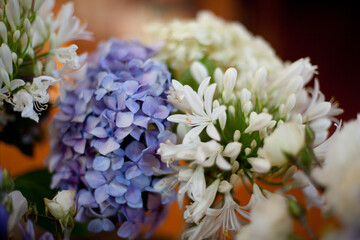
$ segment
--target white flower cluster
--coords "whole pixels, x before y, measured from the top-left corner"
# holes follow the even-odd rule
[[[47,92],[48,87],[54,84],[58,81],[53,77],[62,78],[62,72],[67,69],[78,69],[80,66],[80,58],[76,55],[77,46],[74,44],[68,47],[59,47],[67,42],[78,39],[91,39],[91,34],[85,30],[87,24],[80,24],[80,20],[73,15],[74,8],[71,2],[63,5],[59,13],[55,16],[52,10],[56,0],[45,0],[36,1],[28,0],[0,0],[0,108],[4,108],[4,101],[9,104],[13,105],[13,110],[20,112],[22,117],[39,121],[38,112],[43,111],[49,100],[49,96]],[[0,111],[0,119],[6,125],[6,120],[5,111]],[[57,71],[55,58],[60,63],[64,65],[64,69]]]
[[[211,12],[203,11],[198,13],[196,19],[187,21],[179,20],[174,20],[166,24],[160,23],[156,23],[149,25],[148,30],[156,39],[164,41],[164,45],[157,57],[161,60],[167,62],[171,68],[177,73],[182,72],[193,62],[207,57],[219,66],[225,68],[232,66],[239,70],[240,75],[240,79],[244,79],[253,74],[255,70],[262,66],[269,70],[273,70],[282,66],[282,63],[276,55],[271,47],[260,37],[255,37],[242,25],[236,22],[232,23],[228,23],[212,14]]]
[[[203,239],[220,234],[224,237],[239,231],[245,219],[249,219],[249,213],[245,210],[250,210],[259,199],[264,198],[265,191],[259,189],[253,193],[253,197],[248,206],[240,207],[234,200],[232,190],[239,179],[243,179],[245,184],[249,181],[253,183],[253,188],[258,188],[255,182],[269,182],[266,178],[267,174],[286,172],[295,173],[289,160],[290,156],[296,158],[305,146],[305,125],[309,125],[314,133],[313,146],[322,147],[326,140],[333,116],[342,112],[331,102],[327,102],[319,90],[319,85],[316,80],[314,89],[304,87],[313,77],[315,69],[306,58],[300,60],[269,73],[264,67],[260,67],[252,78],[245,81],[240,79],[235,68],[228,68],[224,74],[220,68],[215,69],[213,83],[206,67],[199,62],[194,62],[190,68],[193,77],[199,85],[196,91],[188,85],[182,85],[178,80],[173,80],[168,99],[181,113],[172,115],[167,119],[171,122],[178,123],[177,130],[180,141],[177,145],[170,142],[162,143],[158,151],[163,162],[174,167],[175,171],[154,187],[165,194],[165,189],[172,189],[179,183],[178,201],[181,206],[186,193],[191,200],[191,205],[186,206],[184,217],[187,222],[199,224],[183,234],[191,239]],[[215,204],[214,201],[218,195],[224,196],[222,202]],[[238,217],[236,212],[243,217]]]

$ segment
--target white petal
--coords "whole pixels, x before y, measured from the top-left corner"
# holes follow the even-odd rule
[[[183,144],[184,144],[188,143],[197,138],[206,126],[205,125],[201,125],[196,127],[195,127],[190,130],[185,136],[183,140]]]
[[[225,170],[227,171],[231,169],[232,167],[228,161],[226,161],[224,157],[220,154],[219,153],[216,159],[216,164],[220,169]]]
[[[206,131],[209,137],[210,137],[215,140],[220,141],[220,135],[217,130],[215,126],[214,127],[214,123],[213,125],[212,123],[208,125],[206,129]]]
[[[269,160],[261,158],[248,158],[248,162],[251,164],[253,168],[256,173],[265,173],[269,171],[271,167],[271,164]]]

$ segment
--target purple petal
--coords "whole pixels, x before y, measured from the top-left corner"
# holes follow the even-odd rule
[[[98,148],[98,151],[103,155],[105,155],[115,150],[121,146],[116,142],[114,138],[110,137],[112,138],[108,138],[108,140],[101,146],[103,147]]]
[[[74,146],[74,150],[78,153],[83,154],[85,150],[86,141],[85,139],[81,139],[81,140],[76,141]]]
[[[96,127],[96,126],[100,121],[101,120],[97,117],[89,116],[91,117],[88,117],[86,122],[85,131],[89,132],[90,131]]]
[[[117,102],[115,98],[116,97],[111,96],[107,96],[103,98],[105,99],[103,100],[106,106],[112,110],[116,110],[116,106]]]
[[[102,173],[95,171],[89,171],[85,174],[85,178],[87,182],[91,188],[97,188],[102,185],[105,184],[106,180],[103,175]]]
[[[164,131],[165,130],[164,126],[162,122],[156,119],[151,119],[151,122],[156,124],[157,127],[160,132],[160,133]]]
[[[122,196],[127,190],[127,186],[124,185],[115,180],[113,180],[109,185],[108,189],[108,193],[112,196],[117,197]]]
[[[108,134],[106,130],[104,128],[100,127],[95,127],[97,128],[92,129],[89,133],[99,138],[104,138],[108,136]]]
[[[131,180],[131,184],[137,188],[139,189],[143,189],[148,186],[150,185],[151,179],[150,177],[143,175],[141,175],[132,179]]]
[[[127,221],[125,222],[124,222],[118,230],[117,233],[118,236],[124,238],[128,238],[131,234],[132,230],[133,232],[133,228],[134,228],[132,223]]]
[[[103,230],[105,231],[109,231],[107,232],[112,231],[115,229],[115,226],[113,222],[106,218],[104,218],[102,222],[103,224]]]
[[[138,126],[145,127],[143,128],[147,129],[149,120],[150,120],[150,117],[140,116],[142,115],[138,115],[134,117],[134,119],[133,123]]]
[[[125,194],[125,198],[128,202],[135,203],[139,202],[140,199],[141,201],[141,191],[135,187],[131,185],[130,185],[126,193]]]
[[[165,106],[162,105],[158,107],[153,115],[156,118],[160,119],[164,119],[168,117],[170,112],[168,108]]]
[[[95,200],[91,192],[89,191],[81,191],[79,195],[78,202],[79,206],[88,205],[92,204],[96,201]]]
[[[133,128],[130,126],[131,127],[121,128],[117,129],[114,134],[114,135],[118,141],[120,141],[126,137],[127,136],[132,132]]]
[[[118,93],[116,97],[117,99],[117,110],[124,110],[126,108],[125,101],[126,96],[125,92],[121,92],[119,95]]]
[[[139,167],[143,172],[145,175],[149,176],[153,174],[153,172],[152,168],[159,168],[160,166],[160,161],[154,156],[150,154],[145,154],[141,160],[139,162]]]
[[[126,170],[125,175],[126,179],[131,179],[136,177],[142,174],[142,171],[135,165],[133,165],[133,166]]]
[[[132,113],[134,113],[138,112],[138,111],[140,108],[139,104],[134,100],[134,99],[130,98],[126,100],[125,103],[125,104]]]
[[[153,97],[149,96],[147,96],[142,106],[142,111],[149,116],[152,116],[155,112],[159,106],[159,104]]]
[[[138,141],[139,141],[141,136],[144,131],[144,130],[139,127],[134,127],[130,134],[132,137]]]
[[[101,82],[102,86],[106,89],[111,89],[112,85],[113,85],[114,81],[111,75],[107,74],[109,75],[107,75],[103,78]]]
[[[121,168],[123,166],[124,162],[124,158],[122,157],[116,157],[112,159],[112,168],[113,170],[117,170]]]
[[[91,220],[88,225],[88,230],[91,232],[98,233],[102,231],[103,230],[103,226],[102,221],[98,218]]]
[[[153,145],[157,144],[158,139],[157,138],[158,132],[156,131],[146,131],[145,133],[145,137],[146,143],[148,147]]]
[[[93,168],[98,171],[106,171],[110,166],[110,159],[103,156],[97,156],[94,160],[93,164]]]
[[[126,203],[126,199],[122,196],[118,197],[115,198],[116,203],[121,204],[122,204]]]
[[[131,80],[124,82],[124,83],[122,87],[126,94],[129,96],[133,95],[137,90],[139,86],[138,82],[133,80]]]
[[[95,199],[97,203],[101,203],[105,201],[109,196],[107,192],[108,192],[108,185],[103,185],[101,186],[97,188],[96,188],[94,193]]]
[[[134,118],[134,114],[131,112],[118,112],[116,115],[116,126],[122,128],[128,127],[131,126],[132,123]]]
[[[100,88],[95,91],[96,99],[98,101],[102,99],[105,95],[106,93],[107,95],[107,90],[103,88]]]
[[[136,141],[133,141],[127,146],[125,150],[125,154],[128,158],[134,162],[137,162],[141,156],[142,154],[142,152],[145,148],[144,144],[141,143]]]
[[[158,77],[158,75],[157,71],[151,71],[144,73],[142,77],[139,81],[141,85],[150,85],[154,84]]]

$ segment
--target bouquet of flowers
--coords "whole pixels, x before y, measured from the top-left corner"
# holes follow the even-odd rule
[[[35,239],[33,225],[41,218],[50,219],[57,229],[46,228],[61,237],[70,238],[71,232],[83,226],[89,232],[116,231],[119,237],[133,239],[144,231],[144,237],[150,237],[167,216],[169,204],[177,200],[187,226],[182,235],[182,239],[300,239],[293,231],[293,219],[301,223],[311,239],[317,239],[306,219],[307,209],[315,207],[338,218],[342,227],[324,235],[323,239],[355,239],[360,237],[358,219],[360,212],[358,205],[360,190],[356,185],[359,181],[360,119],[343,124],[335,117],[343,112],[333,100],[328,101],[321,92],[318,80],[314,78],[318,70],[307,57],[291,62],[283,62],[262,38],[254,36],[240,23],[229,23],[208,12],[200,12],[195,20],[175,20],[168,23],[153,23],[148,26],[149,34],[155,38],[156,44],[148,46],[137,40],[130,41],[114,39],[101,43],[94,53],[78,58],[75,46],[59,48],[62,43],[76,39],[88,39],[90,35],[74,16],[68,19],[72,14],[72,4],[65,5],[55,19],[50,12],[54,1],[42,2],[10,0],[1,2],[1,75],[3,110],[0,115],[5,120],[13,112],[20,111],[22,117],[39,121],[38,113],[50,99],[46,89],[61,80],[60,95],[56,103],[59,111],[55,116],[50,129],[51,151],[46,164],[51,175],[46,175],[53,189],[61,189],[53,199],[49,200],[57,192],[49,189],[42,204],[28,204],[23,195],[14,189],[24,189],[24,179],[13,180],[4,169],[0,176],[0,218],[1,240],[10,236],[14,225],[25,213],[26,229],[19,225],[24,238]],[[302,191],[306,201],[302,201],[293,193],[296,189]],[[56,71],[54,57],[65,66]],[[50,41],[50,51],[43,50],[46,41]],[[42,238],[53,239],[52,234],[48,232]],[[337,128],[330,134],[332,125]]]

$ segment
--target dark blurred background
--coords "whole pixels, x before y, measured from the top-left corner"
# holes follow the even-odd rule
[[[280,57],[284,60],[294,61],[302,57],[310,57],[313,64],[318,66],[320,86],[327,99],[334,97],[345,111],[341,118],[345,120],[355,118],[360,106],[357,96],[360,84],[359,82],[358,69],[360,65],[360,17],[359,12],[360,8],[356,5],[356,1],[283,0],[152,0],[75,0],[75,15],[88,22],[88,29],[95,33],[95,41],[90,43],[80,42],[79,51],[90,51],[94,50],[98,42],[112,37],[125,38],[142,37],[143,27],[146,23],[156,20],[168,20],[175,17],[193,18],[200,9],[207,9],[227,20],[240,21],[253,33],[261,36],[270,43]],[[59,7],[62,1],[57,1]]]

